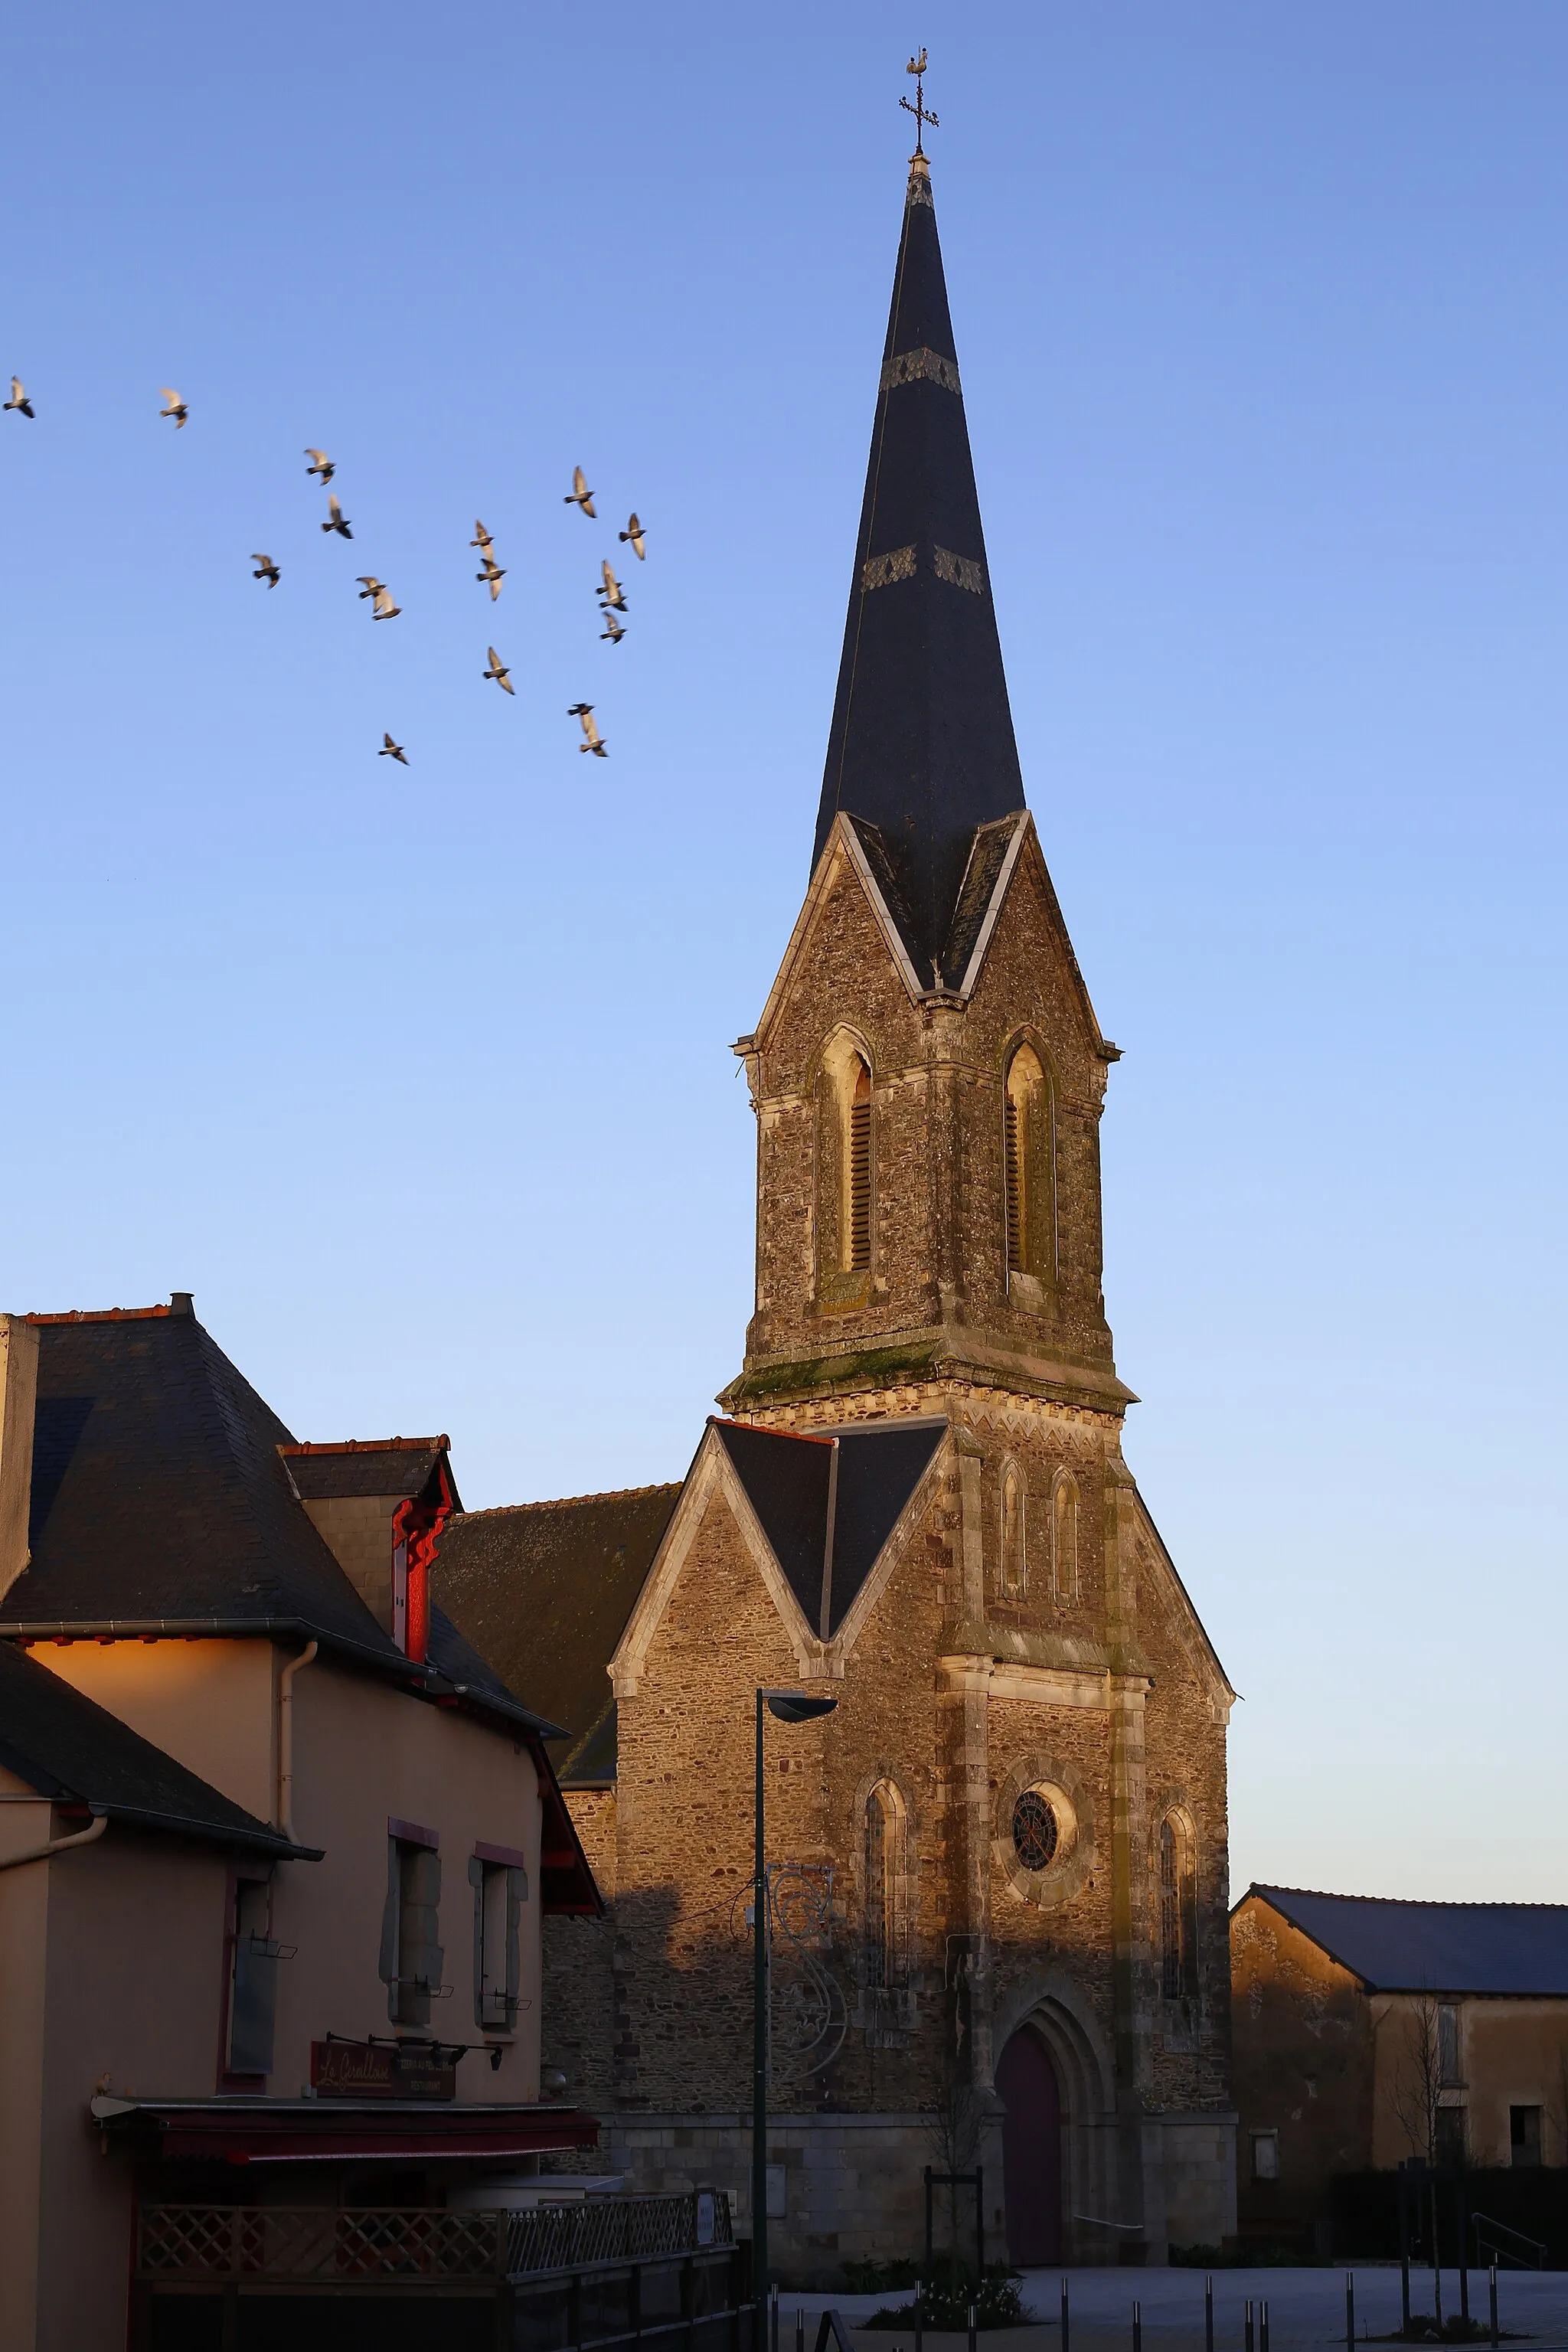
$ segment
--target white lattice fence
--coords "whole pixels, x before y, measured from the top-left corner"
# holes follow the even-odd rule
[[[504,2257],[504,2215],[491,2212],[416,2209],[237,2208],[148,2206],[140,2212],[138,2270],[144,2277],[267,2277],[314,2280],[373,2277],[474,2278],[500,2273]]]

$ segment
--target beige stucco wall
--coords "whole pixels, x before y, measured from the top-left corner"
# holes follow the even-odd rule
[[[211,2092],[220,2027],[227,1857],[217,1850],[113,1823],[95,1844],[0,1874],[0,2352],[94,2352],[123,2344],[125,2329],[132,2178],[122,2159],[103,2157],[87,2107],[105,2079],[115,2091],[191,2096]],[[13,1852],[81,1826],[44,1805],[0,1806],[0,1852]]]
[[[43,2073],[47,1871],[43,1865],[0,1870],[0,2352],[25,2352],[34,2342]],[[0,1804],[0,1856],[16,1853],[60,1832],[51,1806]],[[0,1793],[19,1793],[23,1784],[0,1768]]]
[[[216,1846],[113,1823],[95,1844],[0,1876],[0,2352],[81,2352],[124,2343],[131,2174],[122,2157],[101,2155],[87,2106],[100,2084],[121,2096],[205,2097],[219,2089],[226,2017],[226,1926],[234,1855]],[[323,1656],[295,1677],[295,1833],[325,1859],[274,1865],[272,1932],[295,1956],[279,1965],[273,2096],[297,2097],[310,2080],[310,2042],[331,2032],[355,2039],[392,2032],[379,1966],[391,1816],[437,1832],[442,1861],[440,1925],[449,1996],[433,2002],[430,2032],[451,2042],[479,2042],[472,1995],[473,1896],[467,1868],[477,1840],[523,1853],[530,1887],[520,1922],[522,2007],[497,2072],[477,2050],[458,2064],[458,2100],[532,2102],[538,2095],[541,2009],[539,1890],[542,1802],[532,1759],[506,1735]],[[32,1654],[266,1819],[275,1811],[276,1670],[289,1656],[266,1642],[41,1645]],[[0,1855],[75,1830],[80,1823],[33,1803],[0,1806]]]
[[[274,1653],[268,1641],[171,1640],[41,1643],[30,1649],[31,1657],[95,1700],[249,1811],[267,1822],[275,1817],[277,1776]]]
[[[423,1704],[379,1680],[320,1659],[294,1680],[295,1832],[303,1843],[327,1849],[321,1864],[280,1864],[276,1883],[274,1934],[299,1948],[298,1958],[279,1966],[275,2094],[294,2096],[309,2077],[310,2042],[331,2032],[353,2038],[390,2032],[387,1991],[377,1972],[387,1876],[387,1818],[402,1818],[439,1832],[441,1862],[440,1926],[448,1997],[432,2002],[430,2032],[454,2042],[479,2042],[472,1995],[473,1893],[466,1872],[477,1841],[520,1850],[525,1856],[530,1892],[520,1922],[522,2009],[499,2072],[475,2053],[457,2068],[459,2099],[532,2101],[538,2095],[541,1999],[539,1884],[542,1811],[536,1767],[521,1746],[449,1708]]]
[[[353,2039],[392,2031],[378,1962],[387,1885],[387,1818],[409,1820],[438,1832],[442,1863],[440,1920],[448,1996],[432,2002],[429,2032],[456,2042],[479,2041],[472,1995],[473,1895],[466,1871],[477,1840],[525,1853],[530,1892],[520,1923],[522,2009],[498,2072],[476,2053],[458,2066],[459,2099],[533,2101],[538,2095],[540,2026],[539,1859],[542,1813],[536,1769],[527,1752],[502,1733],[322,1654],[293,1679],[295,1836],[326,1851],[322,1863],[280,1863],[274,1873],[272,1934],[296,1954],[279,1965],[273,2095],[296,2097],[310,2079],[310,2042],[330,2032]],[[39,1644],[30,1654],[264,1820],[277,1817],[277,1672],[299,1653],[255,1641]],[[216,2035],[207,2036],[204,2093],[217,2089]]]

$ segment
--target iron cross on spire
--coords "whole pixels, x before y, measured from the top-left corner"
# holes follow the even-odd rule
[[[900,107],[915,115],[917,121],[917,134],[916,155],[923,154],[922,135],[925,125],[939,127],[939,119],[934,112],[925,110],[923,104],[923,77],[928,62],[926,48],[922,47],[919,56],[908,61],[906,72],[917,78],[917,99],[912,108],[906,97],[900,99]]]

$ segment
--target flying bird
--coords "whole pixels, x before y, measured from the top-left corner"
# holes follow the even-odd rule
[[[374,597],[382,591],[383,583],[372,575],[356,575],[363,584],[360,601],[363,601],[368,597]]]
[[[618,644],[626,633],[623,626],[618,623],[613,611],[605,607],[603,615],[606,621],[606,628],[601,635],[601,639]]]
[[[304,452],[314,462],[307,468],[308,476],[319,476],[323,487],[329,484],[333,478],[336,468],[324,451],[308,447]]]
[[[602,584],[595,593],[602,598],[606,611],[626,612],[627,608],[622,590],[608,559],[602,561]]]
[[[258,581],[265,578],[270,590],[277,585],[281,573],[279,568],[268,554],[254,551],[252,559],[258,567],[252,576]]]
[[[475,576],[479,581],[488,582],[492,603],[499,596],[501,580],[505,577],[505,568],[498,565],[487,548],[483,560],[483,569]]]
[[[605,744],[599,734],[592,715],[594,707],[584,703],[569,707],[568,715],[578,716],[585,740],[578,746],[580,753],[591,753],[600,757],[607,756]]]
[[[377,621],[398,616],[402,608],[398,607],[393,600],[390,589],[379,584],[375,592],[373,608],[373,620]]]
[[[177,392],[164,386],[162,390],[162,396],[168,404],[160,412],[161,416],[174,418],[177,429],[182,429],[187,418],[188,407]]]
[[[617,534],[621,543],[630,543],[638,561],[646,560],[645,532],[637,514],[634,510],[629,518],[627,528]]]
[[[395,743],[390,734],[384,731],[384,745],[376,756],[390,756],[402,764],[408,765],[404,747]]]
[[[563,502],[578,506],[588,519],[595,519],[595,510],[593,504],[593,494],[586,485],[585,478],[580,467],[575,467],[573,475],[573,491],[563,499]]]
[[[353,533],[349,521],[342,516],[336,494],[329,494],[330,520],[321,523],[321,528],[323,532],[334,532],[347,540],[352,540]]]
[[[510,670],[502,662],[492,645],[488,650],[490,667],[481,674],[487,678],[493,679],[510,695],[515,693],[510,679]]]
[[[493,543],[491,536],[487,530],[481,520],[476,520],[476,537],[469,542],[470,546],[482,550],[487,557],[491,551]]]
[[[11,379],[12,398],[3,404],[5,410],[16,410],[29,418],[35,417],[35,412],[20,380],[14,375]]]

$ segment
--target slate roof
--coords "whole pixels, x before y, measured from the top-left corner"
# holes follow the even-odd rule
[[[947,1422],[921,1418],[841,1425],[835,1430],[838,1459],[833,1503],[833,1548],[826,1624],[823,1623],[823,1588],[829,1521],[829,1492],[834,1446],[827,1436],[804,1435],[717,1420],[710,1424],[726,1450],[784,1574],[813,1631],[828,1639],[840,1628],[906,1505],[947,1433]]]
[[[437,1472],[450,1445],[448,1436],[315,1444],[287,1443],[279,1450],[302,1500],[396,1496],[436,1499]]]
[[[116,1821],[282,1857],[320,1859],[320,1851],[300,1846],[231,1801],[16,1645],[0,1641],[0,1763],[42,1796],[87,1805]]]
[[[555,1727],[522,1704],[437,1610],[432,1609],[426,1667],[409,1662],[362,1600],[296,1496],[289,1474],[300,1460],[355,1461],[355,1455],[283,1455],[297,1441],[197,1321],[186,1299],[171,1306],[119,1313],[34,1317],[40,1340],[29,1522],[30,1563],[0,1601],[0,1637],[91,1632],[209,1633],[310,1638],[412,1682],[444,1679],[475,1702],[544,1736]],[[442,1454],[434,1440],[400,1457],[429,1478]]]
[[[909,916],[912,958],[922,986],[932,985],[933,963],[942,964],[944,985],[963,978],[948,962],[950,931],[975,830],[1026,806],[992,594],[930,182],[923,157],[911,164],[813,857],[814,871],[838,810],[876,826]]]
[[[505,1681],[520,1680],[571,1741],[560,1769],[563,1786],[582,1785],[582,1769],[596,1781],[614,1778],[614,1712],[606,1670],[682,1490],[677,1483],[456,1515],[441,1533],[432,1589],[461,1632]]]
[[[1261,1898],[1362,1980],[1368,1990],[1431,1992],[1446,1994],[1568,1996],[1568,1906],[1433,1903],[1340,1895],[1254,1884],[1244,1899]]]

